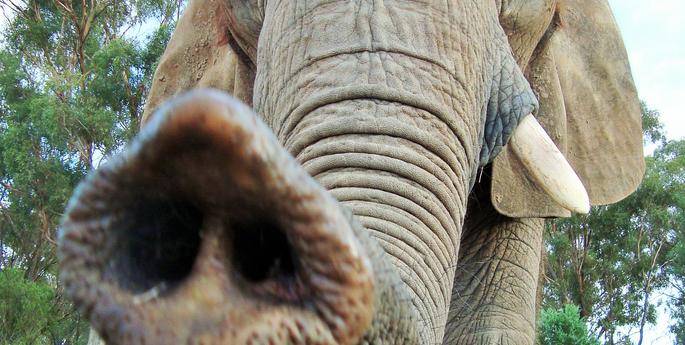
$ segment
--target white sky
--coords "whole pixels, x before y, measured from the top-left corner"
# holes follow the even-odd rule
[[[669,139],[681,139],[685,137],[685,117],[681,106],[685,100],[685,22],[683,18],[685,11],[685,0],[609,0],[624,37],[639,95],[650,108],[660,111]]]

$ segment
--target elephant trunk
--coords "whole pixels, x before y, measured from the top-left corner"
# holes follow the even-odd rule
[[[422,343],[436,344],[441,342],[448,310],[469,186],[478,166],[487,93],[485,87],[468,82],[477,79],[489,80],[481,57],[495,52],[482,51],[479,45],[463,44],[464,37],[480,37],[473,26],[458,24],[461,19],[451,15],[474,6],[472,2],[450,3],[440,10],[420,11],[401,2],[315,2],[275,1],[265,8],[255,60],[258,67],[255,75],[253,104],[286,148],[316,180],[348,207],[374,240],[380,244],[403,283],[394,288],[405,290],[410,299]],[[435,37],[447,38],[444,42],[462,42],[444,47]]]
[[[468,189],[471,165],[460,140],[449,127],[440,111],[379,99],[350,99],[322,106],[304,115],[295,123],[285,124],[292,127],[282,131],[280,140],[302,165],[306,171],[352,212],[374,240],[378,242],[404,283],[399,289],[404,289],[410,298],[420,337],[425,344],[437,343],[441,341],[448,310]]]
[[[332,31],[304,27],[303,31],[315,33],[310,40],[297,40],[272,46],[264,39],[259,48],[264,67],[256,74],[254,106],[274,131],[279,140],[313,177],[351,211],[383,249],[403,283],[395,288],[405,290],[410,299],[422,343],[436,344],[441,342],[447,316],[468,192],[479,161],[483,96],[479,90],[463,87],[463,71],[454,70],[440,52],[426,51],[416,52],[410,41],[398,40],[377,43],[367,36],[359,41],[318,37]],[[372,31],[381,31],[382,18],[389,18],[381,11],[374,11],[370,20]],[[336,21],[331,26],[356,25],[335,12]],[[265,30],[273,30],[276,37],[291,37],[278,31],[280,26],[265,25]],[[290,58],[303,52],[305,59]],[[312,22],[312,26],[325,24]]]
[[[66,290],[108,344],[252,343],[343,344],[356,343],[371,322],[375,295],[373,267],[353,231],[351,221],[331,196],[310,178],[280,146],[269,130],[249,109],[221,94],[204,91],[188,94],[159,111],[126,152],[93,174],[79,186],[67,209],[60,238],[59,255]]]

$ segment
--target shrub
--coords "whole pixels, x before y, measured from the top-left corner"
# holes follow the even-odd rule
[[[580,316],[579,309],[576,305],[568,304],[559,310],[547,309],[543,310],[540,319],[540,323],[538,329],[538,340],[540,345],[600,345],[599,341],[590,334],[584,321]]]

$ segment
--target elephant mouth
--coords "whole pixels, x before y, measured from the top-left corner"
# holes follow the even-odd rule
[[[61,273],[67,293],[90,319],[92,324],[109,344],[236,343],[356,343],[370,323],[374,301],[374,278],[369,259],[353,234],[349,217],[341,212],[338,203],[315,183],[281,147],[265,125],[248,109],[221,93],[202,91],[184,96],[158,112],[125,153],[94,173],[81,184],[70,202],[63,222],[59,250]]]

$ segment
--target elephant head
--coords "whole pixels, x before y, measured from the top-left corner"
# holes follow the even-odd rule
[[[463,224],[480,218],[472,204],[475,199],[509,217],[562,217],[596,203],[615,201],[634,190],[643,172],[639,107],[621,39],[605,0],[389,1],[191,0],[160,62],[146,108],[144,126],[127,151],[90,176],[77,189],[67,209],[60,238],[59,256],[66,290],[108,343],[292,344],[436,344],[465,330],[449,308],[454,286],[472,285],[479,289],[509,289],[482,279],[475,282],[457,269],[464,247]],[[196,90],[159,105],[175,95],[202,86],[224,90],[256,111],[215,90]],[[491,187],[492,204],[471,192],[475,185]],[[551,139],[529,113],[539,119]]]

